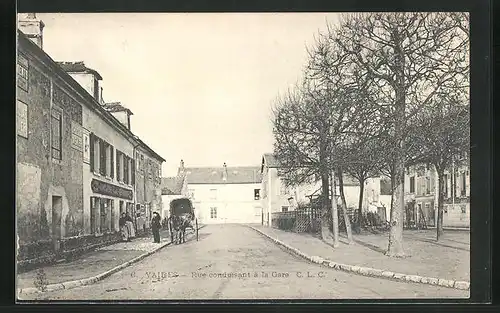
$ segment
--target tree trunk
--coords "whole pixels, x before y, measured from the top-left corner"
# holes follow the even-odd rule
[[[444,195],[444,169],[443,169],[436,167],[438,170],[438,211],[436,225],[436,238],[437,242],[442,237],[444,232],[443,227],[443,217]]]
[[[388,249],[386,254],[391,257],[404,257],[403,240],[404,199],[405,144],[405,137],[404,135],[406,122],[405,107],[405,98],[406,94],[405,81],[405,76],[404,53],[401,48],[402,42],[401,34],[396,29],[392,34],[396,44],[394,49],[396,61],[398,67],[395,71],[395,113],[394,117],[395,129],[394,133],[396,141],[395,140],[394,179],[393,201],[391,211],[391,225],[389,237]]]
[[[327,240],[330,233],[329,227],[330,223],[330,219],[328,218],[329,200],[329,175],[323,173],[321,178],[322,182],[322,197],[321,222],[321,236],[322,240]]]
[[[359,199],[358,206],[358,231],[361,232],[363,220],[363,214],[362,209],[363,205],[364,189],[364,179],[359,181],[360,185]]]
[[[338,170],[339,183],[339,187],[341,199],[342,203],[341,204],[344,221],[349,245],[353,242],[352,234],[352,230],[350,220],[347,211],[347,207],[346,200],[344,192],[343,183],[343,174],[341,169]]]
[[[334,248],[338,247],[339,245],[339,237],[338,216],[338,212],[336,194],[335,173],[336,172],[332,171],[331,192],[332,193],[331,200],[331,208],[333,231],[333,244]]]

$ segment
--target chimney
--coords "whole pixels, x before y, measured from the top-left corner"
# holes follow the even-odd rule
[[[19,30],[23,32],[25,35],[42,49],[43,49],[43,29],[45,25],[41,20],[37,19],[35,13],[22,13],[24,14],[19,14],[18,25]]]
[[[227,181],[227,174],[228,176],[227,170],[227,166],[225,162],[224,161],[223,168],[223,181]]]
[[[180,165],[180,166],[178,170],[178,175],[180,175],[184,173],[184,162],[181,158]]]

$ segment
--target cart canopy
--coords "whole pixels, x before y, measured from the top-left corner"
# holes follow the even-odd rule
[[[175,199],[170,202],[170,214],[173,215],[179,216],[180,215],[191,213],[194,211],[191,200],[187,198],[178,198],[180,199]]]

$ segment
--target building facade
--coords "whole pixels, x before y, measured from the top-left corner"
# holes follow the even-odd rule
[[[409,215],[406,219],[414,221],[425,221],[427,226],[435,226],[437,218],[439,178],[434,167],[424,164],[408,167],[405,173],[405,195],[407,207],[405,214]],[[470,227],[470,176],[467,156],[460,156],[454,163],[451,169],[445,171],[443,182],[444,186],[443,227]]]
[[[278,172],[279,165],[273,154],[264,154],[261,161],[262,189],[263,225],[270,225],[272,213],[279,212],[284,212],[294,210],[299,203],[308,203],[311,197],[317,196],[321,194],[321,181],[317,181],[312,183],[306,183],[299,186],[291,187],[286,187]],[[380,206],[380,178],[370,178],[365,181],[362,206],[365,210],[371,205],[376,207]],[[345,175],[343,179],[343,189],[346,201],[346,204],[349,209],[357,209],[359,205],[360,187],[358,181],[349,176]],[[340,189],[337,178],[336,191],[336,196],[340,195]]]
[[[102,102],[102,88],[98,85],[102,77],[95,71],[86,67],[82,62],[71,62],[57,63],[41,49],[43,22],[30,15],[27,19],[28,28],[24,27],[23,20],[19,22],[18,40],[16,125],[17,129],[17,173],[16,182],[17,230],[19,243],[18,264],[26,265],[46,262],[99,245],[117,241],[119,212],[133,209],[136,201],[134,166],[134,149],[138,147],[146,151],[152,151],[125,126],[106,110]],[[161,164],[164,160],[156,154],[155,159]],[[92,84],[79,84],[93,80]],[[71,76],[78,75],[79,82]]]
[[[229,167],[225,164],[221,167],[185,167],[182,161],[178,172],[186,177],[187,182],[188,196],[192,200],[199,223],[206,224],[241,223],[260,223],[262,218],[262,208],[260,198],[261,179],[259,168],[255,166],[239,167]]]

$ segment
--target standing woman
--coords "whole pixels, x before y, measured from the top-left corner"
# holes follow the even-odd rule
[[[119,220],[119,224],[122,236],[122,240],[125,241],[130,241],[129,231],[128,228],[126,218],[126,214],[124,213],[123,212]]]
[[[161,223],[160,221],[161,219],[158,213],[154,211],[152,220],[151,222],[152,230],[154,238],[154,243],[160,243],[160,234],[159,232],[161,227]]]

